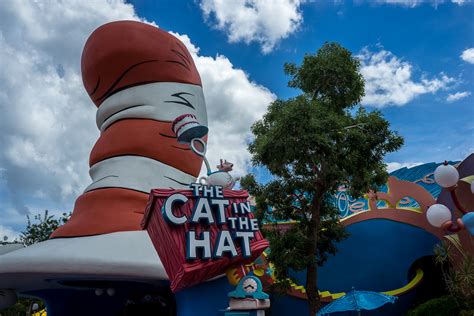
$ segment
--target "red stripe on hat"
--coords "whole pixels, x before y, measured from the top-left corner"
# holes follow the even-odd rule
[[[201,85],[201,79],[189,52],[181,41],[167,32],[147,24],[133,21],[119,21],[106,24],[95,30],[86,42],[82,55],[81,67],[84,86],[94,103],[98,106],[106,99],[115,93],[130,87],[155,82],[175,82]]]
[[[131,155],[151,158],[171,166],[196,177],[198,176],[201,168],[203,159],[191,151],[189,147],[178,143],[174,134],[171,128],[172,122],[162,122],[146,119],[127,119],[116,122],[104,131],[99,138],[91,152],[90,159],[90,166],[105,159],[118,156]]]
[[[148,201],[148,194],[120,188],[107,188],[87,192],[81,195],[76,201],[72,215],[68,222],[54,231],[50,238],[65,237],[72,237],[96,235],[124,231],[130,231],[141,230],[140,224]]]

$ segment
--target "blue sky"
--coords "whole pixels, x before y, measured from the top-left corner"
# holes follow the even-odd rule
[[[406,139],[402,150],[385,157],[390,169],[427,162],[462,159],[474,150],[474,3],[467,1],[376,0],[372,1],[300,1],[294,0],[260,1],[249,0],[221,1],[208,0],[198,1],[70,1],[65,2],[0,2],[0,108],[3,114],[0,118],[0,228],[0,234],[13,236],[25,226],[25,214],[35,214],[47,208],[54,213],[71,210],[75,199],[89,183],[87,159],[99,132],[94,123],[96,110],[83,90],[80,75],[80,54],[87,36],[100,25],[113,20],[130,19],[152,23],[178,36],[190,50],[203,80],[210,121],[209,159],[214,166],[220,157],[235,162],[237,176],[246,173],[250,168],[246,145],[250,137],[249,126],[262,116],[267,105],[276,98],[290,98],[299,92],[286,86],[288,79],[283,73],[283,64],[290,61],[299,64],[306,53],[314,53],[325,41],[337,41],[360,58],[367,91],[363,104],[370,109],[380,109],[393,126]]]
[[[228,43],[226,31],[215,27],[215,17],[204,19],[198,3],[167,1],[151,1],[140,0],[132,2],[138,14],[158,23],[160,27],[189,35],[204,55],[222,54],[228,57],[234,65],[246,71],[250,79],[268,88],[280,98],[288,98],[299,92],[287,87],[288,78],[283,74],[282,67],[285,62],[300,63],[305,53],[314,53],[325,41],[336,41],[356,54],[366,47],[373,51],[387,50],[413,67],[411,79],[417,82],[424,76],[432,80],[442,73],[455,80],[446,90],[441,89],[435,93],[420,94],[408,102],[399,106],[387,105],[381,109],[385,116],[392,124],[393,128],[405,137],[405,145],[399,152],[389,155],[385,161],[403,162],[408,163],[438,161],[445,159],[461,159],[474,150],[474,108],[472,94],[454,102],[447,102],[448,95],[458,92],[472,93],[474,85],[474,66],[460,58],[461,53],[474,45],[474,8],[472,3],[457,4],[448,2],[437,5],[427,2],[415,5],[409,1],[404,4],[365,3],[355,4],[349,2],[336,4],[329,1],[311,1],[300,6],[303,20],[298,30],[284,39],[268,54],[261,54],[259,42],[245,43]]]

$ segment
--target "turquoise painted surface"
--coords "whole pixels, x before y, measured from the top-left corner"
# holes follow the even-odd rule
[[[424,188],[435,198],[437,198],[441,191],[441,187],[436,184],[433,176],[434,170],[442,163],[428,163],[410,168],[402,168],[392,172],[389,176],[394,176],[399,179],[414,182],[420,185]],[[349,216],[357,212],[368,210],[368,200],[364,198],[355,199],[348,195],[345,189],[341,188],[334,197],[334,202],[340,213],[341,218]],[[418,207],[417,202],[412,199],[408,198],[398,206],[407,208],[412,207]],[[379,192],[387,192],[387,186],[385,185],[379,188]],[[385,202],[379,200],[378,207],[386,207]],[[455,164],[459,162],[448,162],[451,164]]]

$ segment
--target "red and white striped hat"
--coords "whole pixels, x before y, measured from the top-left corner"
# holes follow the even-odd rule
[[[104,100],[115,93],[133,86],[156,82],[174,82],[201,85],[201,79],[191,56],[182,42],[172,35],[154,26],[134,21],[118,21],[106,24],[95,30],[86,42],[82,56],[81,65],[83,82],[87,92],[95,104],[99,107]]]

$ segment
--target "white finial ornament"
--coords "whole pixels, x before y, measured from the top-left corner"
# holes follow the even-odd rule
[[[450,220],[451,220],[452,216],[451,212],[445,205],[439,204],[434,204],[428,208],[426,216],[428,221],[431,225],[436,227],[440,227],[445,223]]]
[[[437,184],[444,188],[449,188],[455,186],[459,180],[459,174],[457,170],[454,166],[450,165],[446,162],[445,163],[441,165],[436,168],[434,174],[434,178]]]

